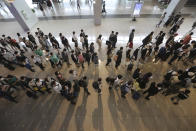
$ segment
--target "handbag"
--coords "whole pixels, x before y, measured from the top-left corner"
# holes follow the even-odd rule
[[[118,56],[116,54],[113,59],[115,60],[113,61],[117,61]]]
[[[129,42],[129,48],[133,48],[133,42]]]

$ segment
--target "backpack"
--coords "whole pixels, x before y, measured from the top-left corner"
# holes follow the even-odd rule
[[[84,61],[84,59],[82,55],[79,55],[78,58],[80,63],[83,63]]]
[[[133,92],[132,98],[135,100],[138,100],[140,97],[141,96],[140,93],[136,92]]]
[[[93,60],[94,64],[98,64],[98,56],[94,56]]]

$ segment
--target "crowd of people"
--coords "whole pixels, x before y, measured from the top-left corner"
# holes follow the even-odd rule
[[[69,77],[65,78],[61,72],[57,71],[55,73],[55,77],[37,78],[22,75],[18,77],[9,74],[0,76],[0,96],[13,102],[18,102],[13,93],[19,90],[24,90],[27,96],[34,99],[38,98],[39,94],[51,93],[53,89],[56,93],[60,94],[73,104],[77,103],[77,99],[80,92],[80,88],[84,88],[84,93],[90,95],[88,88],[91,87],[100,95],[102,94],[102,86],[103,78],[100,77],[93,81],[91,86],[89,84],[87,76],[79,77],[77,71],[71,68],[73,62],[77,68],[85,69],[91,64],[95,65],[95,69],[99,64],[98,52],[95,51],[95,43],[98,45],[98,51],[102,50],[102,36],[101,34],[97,37],[96,42],[89,43],[87,35],[82,28],[78,38],[75,31],[72,32],[72,37],[71,42],[74,43],[74,48],[70,45],[70,41],[61,33],[59,33],[60,43],[52,33],[46,34],[38,27],[34,35],[30,32],[27,32],[27,37],[22,37],[20,33],[17,32],[18,40],[15,39],[9,36],[2,35],[0,39],[0,64],[9,70],[14,72],[18,66],[28,69],[32,72],[36,72],[34,66],[40,67],[40,71],[45,72],[49,62],[52,68],[59,69],[66,63],[69,70]],[[107,57],[106,68],[114,61],[116,70],[118,70],[122,60],[123,54],[123,49],[126,49],[126,73],[132,73],[132,77],[128,78],[129,80],[124,79],[123,75],[119,74],[115,76],[109,76],[104,80],[107,82],[109,91],[115,89],[120,90],[122,98],[126,98],[127,93],[131,93],[133,99],[138,100],[143,95],[147,93],[145,99],[150,100],[150,97],[155,95],[160,92],[162,94],[166,96],[171,95],[175,95],[170,99],[177,105],[179,100],[188,98],[191,87],[195,87],[196,79],[196,68],[193,64],[196,57],[196,41],[190,39],[194,32],[191,32],[179,40],[175,40],[176,31],[169,31],[169,37],[163,46],[163,42],[167,33],[162,31],[154,38],[154,32],[149,33],[142,41],[142,45],[134,50],[134,39],[135,29],[131,30],[126,47],[121,47],[116,51],[119,33],[112,31],[107,42],[106,40],[107,49],[106,53]],[[174,61],[180,61],[187,65],[187,70],[174,70],[170,69],[165,75],[161,77],[158,83],[152,79],[153,73],[151,72],[144,73],[135,63],[139,62],[145,64],[148,57],[152,57],[155,64],[159,61],[168,61],[168,66],[172,65]],[[181,18],[169,20],[170,22],[167,26],[171,28],[182,20]],[[149,88],[146,87],[150,84]]]

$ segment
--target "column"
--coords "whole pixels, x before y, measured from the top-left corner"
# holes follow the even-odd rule
[[[25,1],[26,0],[4,0],[5,3],[8,8],[17,21],[20,25],[24,31],[28,31],[38,22],[38,18],[36,16],[30,8]]]
[[[181,10],[184,6],[188,0],[171,0],[170,4],[168,6],[165,10],[164,12],[168,12],[167,13],[163,21],[165,21],[166,22],[171,14],[174,13],[176,14],[177,13],[181,11]]]
[[[95,0],[93,1],[94,15],[94,21],[95,25],[101,25],[101,18],[102,4],[102,0]]]

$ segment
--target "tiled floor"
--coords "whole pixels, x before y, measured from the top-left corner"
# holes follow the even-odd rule
[[[73,64],[69,69],[65,63],[61,69],[53,69],[48,65],[44,73],[39,68],[35,68],[37,72],[33,74],[25,69],[18,67],[16,71],[12,72],[8,71],[1,66],[0,69],[0,74],[15,74],[18,76],[25,75],[43,78],[48,75],[53,76],[55,71],[58,70],[63,74],[65,78],[68,78],[68,72],[70,69],[74,69],[78,72],[79,76],[86,75],[89,79],[89,84],[88,88],[91,93],[90,97],[85,96],[83,90],[81,90],[76,106],[72,105],[66,100],[56,93],[40,95],[37,100],[33,100],[27,97],[22,89],[18,94],[18,104],[11,103],[1,98],[0,99],[0,130],[5,131],[33,131],[31,130],[40,131],[122,131],[176,131],[183,130],[192,131],[196,130],[196,108],[195,103],[196,93],[196,89],[191,89],[191,94],[188,100],[181,101],[179,105],[173,105],[170,100],[170,96],[166,97],[160,94],[156,96],[152,97],[150,101],[146,101],[143,96],[137,101],[133,100],[129,93],[126,100],[125,100],[120,97],[120,91],[118,90],[109,91],[105,79],[108,76],[113,76],[118,74],[122,74],[125,80],[131,79],[131,74],[126,72],[124,53],[123,60],[119,69],[117,71],[114,67],[114,62],[110,67],[105,67],[106,59],[106,49],[105,42],[103,42],[102,50],[98,52],[100,61],[99,65],[96,69],[92,63],[89,67],[85,63],[85,69],[77,68]],[[151,18],[139,18],[137,22],[131,22],[131,20],[127,18],[120,19],[112,18],[111,19],[107,18],[102,20],[102,26],[95,26],[93,23],[93,19],[55,20],[41,21],[31,30],[34,32],[38,26],[46,33],[52,32],[58,39],[58,33],[61,32],[71,40],[71,33],[74,29],[78,35],[80,29],[84,29],[89,36],[89,41],[95,41],[95,38],[101,33],[106,41],[112,29],[119,32],[118,43],[118,48],[126,45],[130,29],[135,28],[136,30],[134,42],[134,47],[139,46],[143,37],[153,30],[158,31],[155,26],[159,19]],[[150,70],[153,74],[153,81],[159,82],[162,78],[163,74],[170,69],[181,69],[188,68],[181,63],[182,62],[176,63],[170,68],[166,62],[160,62],[157,64],[152,64],[152,58],[149,58],[145,64],[139,65],[142,69],[144,74]],[[17,32],[24,33],[17,24],[16,22],[9,22],[7,23],[1,22],[0,27],[0,34],[4,34],[14,36]],[[92,83],[98,76],[103,78],[103,94],[100,96],[92,89]],[[193,18],[186,18],[185,22],[179,30],[179,36],[183,36],[191,27],[194,20]],[[45,63],[47,66],[49,63]]]

